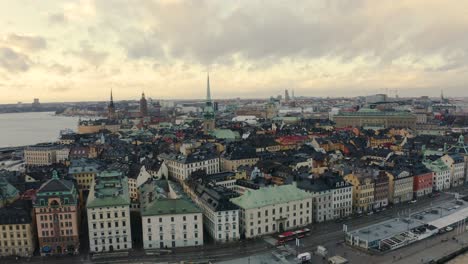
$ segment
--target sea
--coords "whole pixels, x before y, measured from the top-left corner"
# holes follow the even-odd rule
[[[27,112],[25,113],[14,113],[0,114],[0,148],[5,147],[23,146],[56,141],[59,137],[62,130],[70,129],[76,132],[78,123],[79,117],[71,117],[55,115],[55,112]]]

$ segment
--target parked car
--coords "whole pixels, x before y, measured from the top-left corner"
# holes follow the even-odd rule
[[[448,232],[455,230],[454,229],[454,228],[449,226],[444,229]]]
[[[408,203],[413,204],[417,202],[417,200],[413,200]]]

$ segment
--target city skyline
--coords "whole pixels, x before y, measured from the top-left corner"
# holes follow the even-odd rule
[[[0,78],[1,104],[21,102],[28,103],[38,97],[44,102],[101,101],[108,99],[109,90],[113,89],[117,100],[138,99],[138,94],[144,91],[150,99],[200,99],[204,97],[205,75],[209,70],[215,92],[212,98],[266,98],[294,89],[296,96],[336,97],[375,94],[397,89],[400,96],[439,96],[442,88],[446,96],[466,96],[468,61],[468,20],[465,15],[468,5],[453,1],[317,1],[313,3],[298,2],[293,7],[286,2],[269,4],[266,8],[262,1],[237,2],[196,1],[137,1],[131,6],[125,1],[43,1],[39,3],[21,0],[0,5]],[[444,17],[438,22],[434,17]]]

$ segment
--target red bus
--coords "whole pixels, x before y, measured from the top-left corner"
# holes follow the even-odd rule
[[[294,231],[291,231],[285,232],[279,235],[278,234],[277,244],[280,245],[292,240],[295,240],[296,238],[300,239],[310,232],[310,229],[306,228],[298,230]]]

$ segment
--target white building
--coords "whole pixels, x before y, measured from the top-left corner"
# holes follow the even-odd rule
[[[160,156],[163,160],[168,169],[168,176],[174,178],[178,180],[185,180],[195,171],[200,170],[204,170],[207,174],[211,174],[218,173],[220,169],[219,158],[216,154],[207,152],[195,152],[187,155],[177,154],[179,155],[171,154],[163,154]]]
[[[450,171],[451,187],[455,187],[463,185],[463,184],[465,180],[465,163],[464,158],[462,155],[456,154],[447,154],[443,156],[442,155],[441,159],[445,164],[445,165],[449,167]]]
[[[141,210],[142,216],[143,238],[143,245],[144,249],[163,248],[168,247],[168,248],[192,246],[196,246],[203,245],[203,216],[200,210],[188,200],[184,199],[160,199],[154,201]]]
[[[36,145],[27,147],[24,151],[24,157],[26,165],[33,166],[41,166],[50,165],[55,163],[59,163],[68,159],[70,150],[67,146],[63,145],[49,144],[38,144]]]
[[[229,199],[238,195],[236,192],[225,187],[221,186],[206,186],[193,182],[188,185],[183,183],[185,191],[191,198],[202,210],[204,218],[203,217],[203,222],[206,232],[217,242],[221,242],[221,243],[238,240],[240,237],[239,228],[239,207],[230,202]]]
[[[440,191],[450,189],[451,184],[450,175],[450,168],[440,159],[438,159],[434,161],[424,161],[423,163],[430,171],[434,172],[433,179],[433,190]]]
[[[300,189],[293,185],[278,186],[263,188],[256,190],[248,190],[241,196],[231,199],[231,202],[240,207],[240,216],[241,232],[246,238],[250,238],[298,228],[312,223],[312,195]]]
[[[121,172],[115,171],[103,171],[97,175],[95,183],[90,191],[88,198],[86,207],[87,209],[89,236],[90,252],[94,253],[127,250],[131,249],[132,245],[130,221],[130,202],[128,182],[127,177],[124,177]]]

